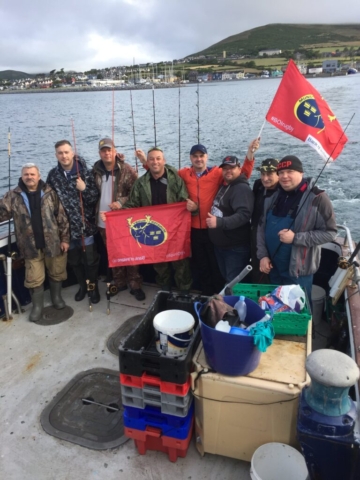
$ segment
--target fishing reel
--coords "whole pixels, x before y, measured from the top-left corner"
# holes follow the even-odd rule
[[[87,291],[90,292],[95,290],[95,283],[91,283],[90,280],[87,279],[86,282],[87,287]]]
[[[348,258],[343,256],[340,256],[338,259],[338,267],[345,270],[349,268],[350,267],[350,263]]]

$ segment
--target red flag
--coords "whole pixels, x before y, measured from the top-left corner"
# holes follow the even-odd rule
[[[179,260],[190,256],[190,240],[191,214],[187,211],[185,202],[176,203],[114,211],[106,213],[106,229],[109,266],[113,267],[166,262]]]
[[[305,78],[299,71],[295,63],[291,59],[266,116],[267,121],[279,129],[307,143],[312,147],[326,160],[335,160],[341,152],[345,144],[348,140],[340,124],[326,102],[321,95]]]

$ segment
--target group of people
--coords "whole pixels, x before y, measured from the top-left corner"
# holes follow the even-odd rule
[[[62,281],[66,279],[66,264],[70,265],[74,271],[79,287],[74,299],[81,302],[87,294],[94,305],[100,301],[98,278],[100,257],[94,237],[98,230],[106,246],[106,211],[186,201],[186,208],[191,214],[191,261],[198,274],[202,294],[208,296],[218,292],[252,261],[254,283],[299,284],[306,290],[310,300],[313,275],[319,267],[321,245],[334,239],[337,232],[333,208],[327,194],[315,185],[312,178],[304,178],[302,162],[296,157],[289,154],[280,161],[272,158],[264,160],[258,168],[261,175],[251,190],[249,182],[254,166],[254,154],[259,147],[259,140],[255,139],[250,143],[243,165],[236,156],[226,156],[219,166],[208,166],[208,153],[205,145],[195,144],[190,151],[191,166],[178,170],[166,163],[164,153],[157,145],[146,153],[136,149],[136,156],[146,168],[146,173],[138,178],[137,172],[126,162],[123,154],[117,152],[113,140],[104,137],[99,143],[99,159],[90,170],[84,159],[75,154],[69,141],[61,140],[55,144],[55,153],[58,163],[48,174],[46,182],[42,180],[38,166],[29,162],[23,166],[18,185],[0,200],[0,221],[14,219],[15,234],[20,254],[25,260],[25,286],[30,289],[32,300],[31,321],[38,321],[43,314],[45,269],[48,275],[52,305],[58,310],[66,307],[61,295]],[[153,264],[157,282],[161,289],[171,290],[173,277],[178,291],[187,294],[192,286],[191,264],[188,258],[176,261]],[[139,301],[146,299],[138,266],[112,268],[113,282],[119,292],[130,288],[130,293]]]

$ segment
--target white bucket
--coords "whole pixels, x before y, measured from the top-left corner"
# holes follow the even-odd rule
[[[308,477],[308,470],[303,456],[294,448],[282,443],[277,443],[275,442],[262,445],[255,451],[252,457],[250,475],[252,480],[306,480]]]
[[[156,347],[159,353],[164,353],[168,356],[174,357],[184,355],[187,351],[189,345],[193,334],[193,330],[195,322],[194,317],[188,312],[180,310],[167,310],[157,314],[154,318],[153,323],[157,337],[156,343]]]
[[[313,284],[312,289],[312,320],[314,324],[314,325],[318,325],[321,321],[324,310],[324,302],[326,297],[326,293],[324,289],[321,287]]]

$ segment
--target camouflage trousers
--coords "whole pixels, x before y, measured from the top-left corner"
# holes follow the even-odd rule
[[[140,289],[142,285],[143,279],[139,272],[139,266],[130,266],[126,267],[112,267],[113,280],[118,289],[129,285],[132,290]],[[106,229],[100,227],[98,228],[104,243],[106,246]]]
[[[174,270],[174,277],[175,283],[178,289],[182,291],[186,291],[190,290],[192,283],[191,271],[190,268],[189,259],[185,259],[172,262],[168,262],[153,264],[153,267],[157,273],[156,278],[157,283],[160,287],[168,289],[171,288],[172,282],[172,271],[171,266]]]
[[[66,252],[55,257],[51,257],[45,256],[43,250],[39,249],[37,258],[31,259],[25,259],[25,280],[24,284],[26,288],[35,288],[41,286],[45,280],[45,268],[50,279],[56,282],[66,280],[67,276],[66,263],[67,265],[67,256]]]

